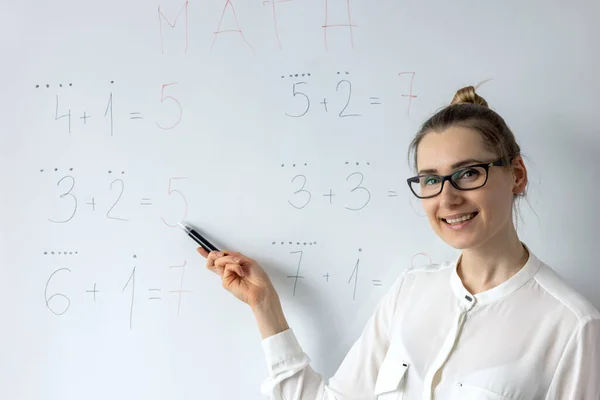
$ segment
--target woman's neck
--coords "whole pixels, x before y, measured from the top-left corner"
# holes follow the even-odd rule
[[[470,293],[475,294],[488,290],[499,285],[507,280],[519,271],[526,263],[529,257],[528,252],[519,239],[512,224],[508,234],[504,235],[505,239],[497,237],[474,248],[465,249],[462,253],[457,269],[458,274],[462,281],[465,287]]]

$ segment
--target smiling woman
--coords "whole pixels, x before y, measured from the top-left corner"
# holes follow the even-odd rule
[[[207,267],[221,276],[225,288],[251,306],[260,330],[270,374],[262,386],[263,393],[272,399],[349,400],[366,399],[405,400],[410,399],[491,400],[543,399],[547,400],[600,399],[600,312],[586,299],[574,290],[549,266],[540,260],[518,237],[513,220],[514,202],[525,195],[528,179],[519,144],[505,122],[471,86],[459,90],[450,104],[425,122],[410,145],[409,154],[414,153],[414,165],[417,175],[406,180],[412,193],[421,200],[433,230],[449,245],[463,252],[454,260],[422,267],[412,267],[403,272],[382,300],[335,374],[328,383],[310,367],[310,361],[287,324],[276,292],[267,275],[256,262],[238,253],[199,252],[207,258]]]

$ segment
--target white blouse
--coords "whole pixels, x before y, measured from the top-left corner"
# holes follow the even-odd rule
[[[540,260],[528,249],[530,256],[525,266],[505,282],[489,290],[473,295],[466,290],[455,268],[462,254],[453,261],[406,269],[382,299],[357,340],[328,384],[311,368],[309,356],[304,353],[291,329],[264,339],[262,343],[270,374],[261,387],[262,393],[273,400],[362,400],[367,399],[390,400],[515,400],[519,399],[600,400],[600,313],[592,304],[566,284],[556,272]]]

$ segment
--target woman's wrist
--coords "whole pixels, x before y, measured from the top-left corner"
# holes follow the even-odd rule
[[[260,303],[252,307],[252,310],[257,322],[262,338],[263,339],[289,329],[289,326],[283,312],[279,298],[276,294],[266,298]]]

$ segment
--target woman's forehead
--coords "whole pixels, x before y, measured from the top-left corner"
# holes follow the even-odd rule
[[[496,156],[485,145],[481,134],[471,129],[462,127],[452,127],[444,131],[438,132],[430,132],[423,137],[417,149],[417,167],[419,171],[425,170],[430,171],[449,171],[458,168],[458,164],[467,161],[487,162]]]

